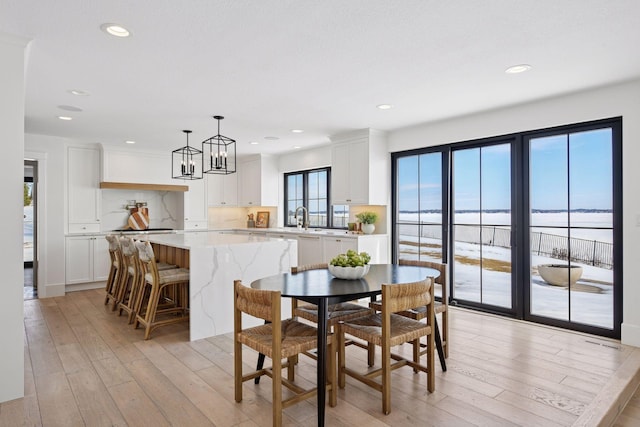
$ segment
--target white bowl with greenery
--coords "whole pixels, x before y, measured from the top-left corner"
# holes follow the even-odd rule
[[[346,254],[340,254],[332,259],[328,265],[328,269],[331,274],[337,278],[341,279],[352,280],[359,279],[366,275],[369,271],[370,267],[368,263],[370,260],[369,254],[365,252],[358,253],[352,250],[348,250]]]

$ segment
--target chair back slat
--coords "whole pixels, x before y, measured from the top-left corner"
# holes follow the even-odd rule
[[[280,299],[280,291],[259,290],[250,288],[242,285],[240,281],[235,281],[236,296],[235,303],[237,309],[254,317],[262,319],[270,322],[274,322],[274,315],[280,316],[280,312],[274,309],[274,298]]]
[[[386,311],[393,313],[412,309],[414,308],[431,304],[433,292],[433,278],[429,277],[422,281],[392,285],[390,284],[382,284],[382,297],[383,309],[386,304]]]
[[[296,274],[300,272],[311,270],[327,269],[329,264],[325,263],[317,263],[315,264],[310,264],[295,266],[291,267],[291,272],[292,274]]]
[[[441,263],[437,262],[422,260],[414,260],[400,259],[398,262],[399,265],[409,265],[435,269],[439,271],[439,276],[435,279],[435,283],[441,286],[442,292],[441,297],[443,303],[448,304],[448,291],[447,268],[447,263]]]

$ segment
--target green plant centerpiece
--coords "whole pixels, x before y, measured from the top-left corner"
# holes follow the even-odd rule
[[[357,214],[356,215],[357,220],[362,223],[365,224],[373,224],[377,221],[378,217],[378,214],[374,212],[368,211],[364,211]]]
[[[338,255],[331,260],[328,266],[328,268],[331,274],[340,279],[347,279],[352,280],[359,279],[368,273],[370,267],[369,262],[371,258],[367,252],[358,253],[353,250],[348,250],[346,253]]]
[[[374,224],[378,218],[378,214],[374,212],[368,211],[364,211],[357,214],[356,215],[357,220],[362,224],[362,231],[366,234],[372,234],[375,230],[375,226]]]

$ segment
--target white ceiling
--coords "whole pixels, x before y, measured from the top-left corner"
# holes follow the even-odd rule
[[[218,132],[213,115],[223,115],[221,133],[238,141],[238,154],[283,152],[326,143],[330,135],[360,128],[389,130],[515,104],[640,77],[640,2],[636,0],[385,0],[55,0],[0,0],[0,32],[31,38],[26,71],[26,131],[125,147],[124,140],[137,140],[136,148],[170,150],[184,145],[183,129],[194,130],[189,142],[195,145]],[[124,40],[108,36],[100,30],[101,23],[119,23],[132,31],[133,36]],[[532,64],[533,70],[516,76],[503,73],[508,66],[523,63]],[[59,108],[60,104],[82,108],[83,112],[68,112]],[[92,95],[83,97],[71,95],[69,89],[85,90]],[[375,106],[386,102],[395,108],[383,112]],[[74,117],[69,123],[56,119],[60,114]],[[280,137],[277,141],[264,140],[265,135]],[[305,129],[303,134],[291,134],[291,129]]]

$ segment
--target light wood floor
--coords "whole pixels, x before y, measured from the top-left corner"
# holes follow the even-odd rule
[[[233,395],[232,339],[230,335],[188,342],[187,325],[174,325],[156,330],[149,341],[142,341],[143,332],[126,325],[126,321],[103,306],[103,290],[73,292],[65,297],[25,301],[25,398],[0,404],[0,426],[71,426],[129,425],[134,426],[267,426],[271,424],[270,379],[264,378],[259,386],[245,382],[243,403],[235,403]],[[425,377],[406,367],[393,372],[392,414],[382,415],[380,394],[348,378],[346,389],[339,391],[338,407],[327,409],[327,426],[514,426],[611,425],[639,382],[640,351],[611,340],[549,328],[453,308],[450,317],[452,345],[446,374],[437,366],[436,393],[427,393]],[[285,409],[284,425],[307,426],[316,424],[315,398]],[[621,426],[640,425],[640,396],[635,395],[616,423]],[[315,362],[301,358],[298,377],[307,386],[315,381]],[[348,362],[365,364],[365,353],[358,348],[348,347]],[[246,349],[243,360],[249,365],[255,364],[256,354]]]

